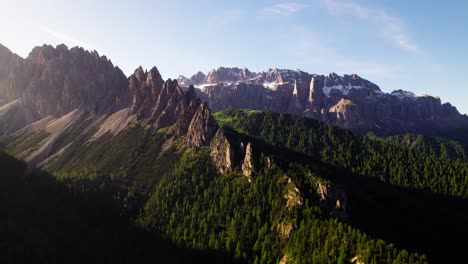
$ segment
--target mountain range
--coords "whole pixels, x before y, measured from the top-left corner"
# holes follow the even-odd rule
[[[449,138],[467,143],[465,134],[468,134],[468,117],[459,113],[456,108],[449,103],[442,104],[439,97],[421,94],[415,94],[409,91],[397,90],[390,93],[385,93],[375,84],[355,74],[340,76],[334,73],[327,75],[310,74],[299,70],[290,70],[272,69],[258,73],[252,72],[245,68],[229,68],[221,67],[211,71],[206,75],[200,72],[189,78],[182,76],[178,77],[179,85],[187,87],[194,85],[201,99],[208,102],[214,112],[227,108],[255,109],[289,113],[316,119],[364,134],[370,132],[379,136],[387,136],[408,133],[412,133]]]
[[[9,262],[105,262],[122,263],[164,260],[182,263],[193,257],[205,262],[248,263],[436,263],[456,262],[465,259],[468,185],[468,166],[466,154],[468,119],[448,103],[442,104],[440,98],[398,90],[389,94],[382,92],[378,86],[356,75],[318,75],[297,71],[273,69],[256,74],[244,68],[217,68],[206,75],[200,72],[191,77],[164,80],[156,67],[148,70],[139,67],[128,77],[106,57],[79,47],[69,49],[64,45],[35,47],[27,58],[22,58],[0,45],[0,168],[6,168],[0,179],[0,211],[8,213],[0,218],[1,261]]]

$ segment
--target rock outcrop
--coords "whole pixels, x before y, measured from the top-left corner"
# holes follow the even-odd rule
[[[299,207],[303,205],[303,198],[301,197],[301,193],[297,186],[296,185],[292,180],[292,179],[286,176],[284,176],[284,177],[280,179],[280,183],[283,187],[284,191],[284,195],[283,198],[285,199],[286,203],[286,207],[289,209],[293,209],[297,207]]]
[[[242,151],[240,147],[240,142],[235,139],[229,139],[224,129],[220,128],[216,133],[211,142],[210,147],[210,155],[215,166],[220,174],[228,173],[232,173],[242,159],[241,155]]]
[[[241,68],[228,68],[220,67],[209,72],[206,77],[206,81],[208,84],[227,83],[232,82],[243,81],[247,81],[251,78],[255,76],[255,74],[251,73],[248,69],[244,68],[240,69]]]
[[[327,183],[318,182],[316,186],[316,190],[318,195],[320,199],[320,206],[324,209],[332,213],[338,217],[344,220],[348,218],[346,210],[347,204],[347,195],[341,187],[337,186]]]
[[[195,146],[199,147],[208,145],[214,134],[217,128],[216,122],[212,116],[211,111],[208,106],[206,102],[200,104],[200,105],[195,113],[192,118],[189,125],[187,133],[187,142],[189,146]]]
[[[210,155],[215,166],[220,174],[231,173],[237,170],[239,172],[246,177],[249,182],[252,182],[256,169],[256,160],[251,142],[242,142],[236,133],[231,133],[224,128],[219,128],[210,143]]]
[[[164,82],[159,72],[155,66],[148,72],[143,71],[142,67],[139,67],[128,79],[130,92],[132,93],[132,109],[133,113],[137,114],[139,119],[145,118],[149,118],[155,105],[163,88]]]
[[[248,178],[249,182],[252,182],[252,178],[255,171],[253,158],[252,147],[251,143],[248,143],[246,147],[245,156],[241,167],[242,171],[243,174]]]
[[[292,212],[296,209],[300,208],[304,202],[301,193],[299,189],[290,177],[284,176],[279,178],[278,183],[279,187],[283,190],[283,198],[285,202],[285,206],[288,210],[288,211]],[[283,217],[280,222],[276,226],[276,230],[279,235],[282,239],[289,239],[290,235],[297,227],[297,218],[289,216],[290,217]]]
[[[50,115],[61,115],[66,114],[74,110],[79,109],[94,113],[107,113],[126,107],[130,101],[127,79],[121,70],[113,65],[105,56],[100,56],[96,51],[88,52],[81,48],[68,49],[65,45],[60,45],[55,48],[51,46],[46,45],[34,48],[26,60],[28,66],[32,68],[32,73],[21,96],[24,104],[32,107],[41,118]]]

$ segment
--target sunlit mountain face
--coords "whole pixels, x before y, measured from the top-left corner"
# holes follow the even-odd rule
[[[105,55],[79,47],[44,45],[33,48],[25,57],[0,44],[0,213],[0,263],[199,263],[464,263],[468,217],[468,117],[444,100],[444,90],[440,90],[439,97],[396,88],[393,92],[385,92],[376,80],[355,74],[319,74],[298,70],[272,68],[258,71],[234,67],[219,67],[207,72],[203,59],[192,78],[181,75],[185,66],[194,60],[175,60],[181,69],[177,79],[166,79],[160,72],[167,60],[157,60],[158,67],[138,67],[128,76]],[[345,17],[358,12],[356,18],[372,24],[396,23],[400,27],[388,27],[408,52],[418,53],[422,47],[406,38],[401,21],[383,11],[350,2],[324,1],[324,7]],[[282,1],[262,10],[256,19],[265,23],[280,15],[286,22],[311,4]],[[235,12],[218,17],[218,26],[226,26],[243,12]],[[42,25],[41,30],[60,38],[65,36]],[[162,3],[161,10],[150,15],[157,20],[166,15]],[[168,42],[181,36],[163,35]],[[305,28],[295,25],[295,32],[304,32]],[[285,65],[280,55],[276,64]],[[143,34],[138,41],[146,42]]]
[[[468,229],[468,122],[466,100],[464,54],[468,37],[465,33],[467,3],[410,3],[403,1],[365,3],[361,0],[271,1],[123,1],[110,5],[87,0],[73,2],[25,1],[0,4],[0,207],[0,263],[355,263],[466,263]]]

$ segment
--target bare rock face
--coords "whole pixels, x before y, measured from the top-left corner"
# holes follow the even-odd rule
[[[175,79],[164,81],[156,67],[146,71],[140,67],[128,78],[104,56],[100,56],[96,51],[90,52],[80,48],[68,49],[64,44],[56,47],[46,45],[35,48],[25,60],[0,45],[0,138],[6,138],[21,129],[27,127],[35,122],[47,119],[49,123],[58,120],[63,124],[63,130],[74,125],[66,125],[68,118],[62,118],[78,111],[83,119],[92,118],[92,123],[99,124],[98,131],[90,140],[95,140],[107,133],[115,135],[129,126],[136,123],[156,131],[161,128],[169,127],[175,137],[183,137],[188,147],[204,146],[208,145],[217,128],[216,123],[207,104],[203,103],[192,85],[185,92]],[[194,77],[204,80],[203,74],[198,74]]]
[[[361,116],[357,106],[351,100],[345,99],[341,99],[336,105],[332,106],[329,110],[329,120],[335,123],[344,128],[352,128],[353,124],[357,124],[364,118]]]
[[[276,226],[276,230],[280,237],[284,239],[288,239],[293,231],[297,228],[296,227],[295,223],[291,222],[287,222],[289,223],[280,223]]]
[[[248,143],[246,147],[245,156],[241,167],[242,169],[243,174],[248,178],[249,182],[252,182],[252,177],[254,173],[255,169],[254,166],[252,150],[252,146],[251,143]]]
[[[210,155],[215,166],[220,174],[229,173],[233,172],[237,165],[240,161],[242,157],[240,155],[241,151],[240,146],[240,142],[231,139],[231,142],[226,135],[224,129],[220,128],[216,133],[212,140],[210,144]]]
[[[347,219],[346,207],[347,205],[347,195],[342,188],[326,183],[322,183],[318,182],[316,188],[317,194],[319,195],[320,201],[320,206],[344,220]]]
[[[130,92],[132,93],[132,111],[137,114],[139,118],[147,118],[151,114],[151,110],[154,106],[161,92],[164,82],[159,72],[155,66],[148,72],[144,72],[140,66],[128,79]]]
[[[156,129],[172,126],[177,136],[182,136],[186,135],[186,144],[191,147],[207,145],[213,136],[217,126],[216,122],[211,115],[211,111],[206,103],[202,103],[193,86],[190,86],[185,93],[179,85],[177,80],[171,80],[163,81],[158,71],[155,67],[148,72],[144,72],[140,66],[129,79],[130,90],[133,94],[133,98],[132,110],[138,117],[138,119],[144,121]]]
[[[291,113],[305,116],[363,133],[372,132],[377,135],[384,136],[406,133],[413,133],[444,137],[468,143],[468,138],[462,134],[468,134],[468,117],[460,114],[451,104],[442,104],[438,97],[414,94],[410,92],[399,90],[388,93],[383,93],[377,85],[355,74],[341,76],[335,73],[324,75],[311,74],[298,70],[271,69],[265,72],[254,73],[244,69],[222,67],[210,72],[205,82],[197,84],[200,97],[207,101],[214,112],[230,107],[235,108],[265,110]]]
[[[280,183],[283,187],[284,191],[284,195],[283,198],[285,199],[286,203],[286,207],[289,209],[293,209],[297,207],[299,207],[303,205],[303,198],[301,197],[301,193],[294,182],[293,182],[291,178],[284,176],[284,177],[280,179]]]
[[[214,119],[211,115],[211,112],[206,102],[202,103],[198,109],[195,113],[190,123],[188,130],[187,137],[187,141],[189,146],[194,146],[199,147],[208,145],[214,134],[217,127],[216,121]]]
[[[290,263],[290,258],[288,254],[286,252],[285,256],[284,254],[279,263],[280,264],[286,264]]]
[[[193,85],[196,83],[194,83],[188,78],[182,75],[180,75],[177,79],[178,83],[182,86],[184,87],[188,87]]]
[[[215,84],[223,82],[235,82],[240,80],[245,81],[246,81],[255,76],[255,75],[245,68],[239,69],[241,68],[228,68],[220,67],[220,68],[213,70],[209,72],[206,78],[206,82],[210,84]]]
[[[196,85],[205,83],[207,78],[207,76],[203,73],[199,71],[199,72],[192,76],[190,79],[191,82]]]
[[[0,44],[0,106],[11,102],[15,100],[20,98],[27,85],[27,80],[31,74],[32,69],[27,65],[26,61],[17,55],[13,53],[7,48]]]
[[[130,101],[127,79],[121,70],[113,65],[105,56],[100,56],[96,51],[88,52],[81,48],[68,49],[65,45],[60,45],[55,48],[51,46],[35,47],[26,60],[28,64],[32,69],[32,73],[22,95],[23,102],[33,108],[39,116],[43,117],[49,115],[60,115],[68,113],[76,109],[81,109],[89,112],[98,113],[110,112],[126,107]]]
[[[283,198],[285,201],[285,206],[289,211],[293,211],[298,208],[302,206],[304,202],[299,189],[290,177],[286,176],[282,176],[278,181],[278,185],[283,191]],[[286,217],[281,220],[281,222],[276,225],[276,230],[281,238],[285,239],[289,238],[291,233],[297,228],[297,219],[293,217],[292,218]]]
[[[250,142],[244,143],[240,141],[237,134],[232,135],[223,128],[220,127],[211,141],[210,146],[210,155],[213,161],[213,162],[219,173],[231,173],[236,170],[240,171],[246,177],[249,182],[252,182],[253,176],[255,174],[256,166],[252,145]]]

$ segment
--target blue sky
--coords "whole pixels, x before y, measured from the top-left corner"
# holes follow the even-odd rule
[[[106,55],[128,75],[141,64],[145,68],[157,66],[164,78],[174,78],[181,74],[190,76],[200,70],[206,72],[219,66],[244,66],[254,71],[260,71],[276,67],[280,68],[299,69],[312,73],[356,73],[376,83],[386,92],[398,89],[439,96],[443,102],[451,102],[463,113],[468,113],[468,29],[468,1],[346,0],[244,0],[232,1],[208,0],[186,1],[179,0],[163,1],[104,1],[0,0],[0,42],[24,58],[36,45],[65,43],[69,46],[79,45]]]

